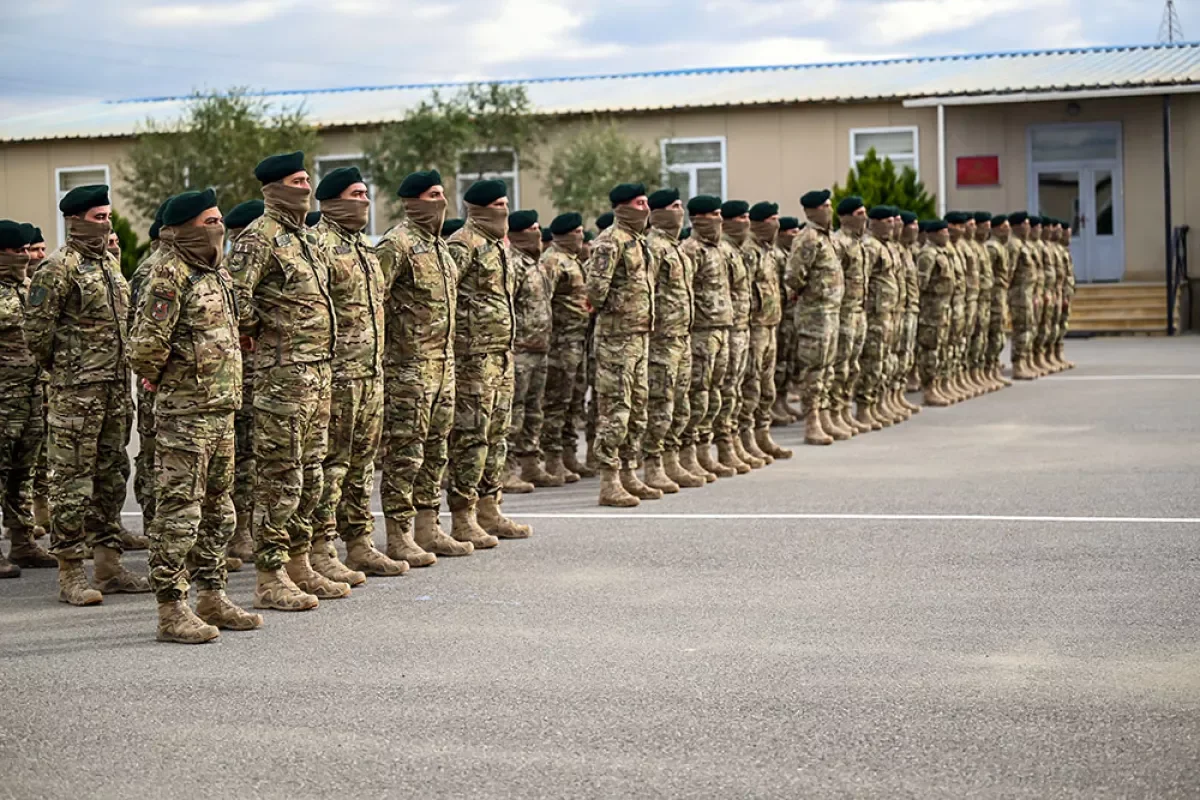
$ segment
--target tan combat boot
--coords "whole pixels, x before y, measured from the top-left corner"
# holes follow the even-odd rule
[[[421,509],[417,511],[414,526],[414,539],[417,545],[424,551],[440,556],[452,557],[469,556],[475,551],[472,543],[458,541],[445,533],[439,524],[438,513],[437,509]]]
[[[1035,379],[1037,377],[1028,365],[1028,358],[1014,359],[1012,366],[1012,375],[1015,380],[1026,381]]]
[[[502,485],[505,491],[518,494],[532,493],[535,489],[534,485],[527,481],[523,480],[519,474],[517,464],[510,458],[506,463]]]
[[[737,470],[727,466],[713,458],[711,444],[702,442],[695,445],[698,465],[707,472],[714,475],[719,478],[729,478],[738,474]]]
[[[564,451],[562,456],[564,467],[568,470],[576,474],[581,478],[588,478],[595,477],[596,473],[595,469],[579,462],[576,454],[574,450]]]
[[[581,476],[577,473],[568,469],[564,463],[562,453],[552,453],[547,456],[545,468],[546,472],[562,481],[560,485],[567,484],[571,484],[579,481]]]
[[[939,382],[935,380],[926,384],[923,390],[923,405],[934,407],[945,407],[951,404],[938,390]]]
[[[665,476],[680,488],[699,488],[705,486],[708,482],[706,478],[696,474],[683,466],[680,461],[680,455],[678,451],[666,450],[662,458],[662,465]]]
[[[774,456],[764,451],[759,445],[754,428],[746,428],[741,431],[740,441],[742,448],[748,455],[761,461],[766,465],[771,465],[774,461]]]
[[[785,459],[789,459],[793,457],[793,451],[782,447],[773,440],[770,434],[770,429],[765,427],[756,429],[755,434],[759,449],[772,456],[775,460]]]
[[[218,639],[219,631],[216,627],[201,620],[188,606],[183,600],[158,603],[158,616],[157,641],[187,644],[201,644]]]
[[[640,500],[656,500],[661,499],[663,495],[662,491],[651,487],[642,482],[633,468],[624,467],[619,472],[619,477],[621,484],[626,491]]]
[[[301,590],[292,580],[284,569],[269,570],[257,570],[257,582],[253,604],[255,608],[285,611],[303,611],[317,608],[319,604],[318,597]]]
[[[586,445],[585,464],[586,468],[594,474],[599,474],[600,466],[595,450],[595,442],[594,438],[588,438]],[[586,474],[578,469],[574,469],[582,475]]]
[[[785,426],[790,425],[793,421],[792,415],[787,409],[786,399],[781,396],[777,396],[771,408],[771,424],[774,426]]]
[[[1066,359],[1065,354],[1065,344],[1062,342],[1058,342],[1055,347],[1056,356],[1066,370],[1075,368],[1075,363]]]
[[[750,465],[743,461],[738,457],[731,440],[727,437],[723,437],[716,442],[718,463],[726,468],[727,470],[732,469],[735,474],[748,474],[751,470]]]
[[[501,493],[480,498],[477,510],[477,517],[479,525],[490,534],[501,539],[520,539],[529,538],[532,534],[532,526],[518,523],[505,515],[502,510],[503,497]]]
[[[522,480],[529,483],[538,488],[553,488],[563,486],[565,482],[565,478],[557,476],[543,468],[539,457],[536,454],[518,457],[521,470],[520,475]]]
[[[40,569],[55,568],[59,565],[57,560],[35,542],[32,533],[32,529],[27,528],[19,531],[15,529],[10,529],[10,536],[12,543],[8,559],[14,564],[22,568],[31,569]]]
[[[372,577],[392,577],[402,575],[409,571],[410,565],[406,560],[393,560],[376,549],[370,534],[363,534],[347,542],[347,555],[345,563],[348,568]],[[433,563],[434,557],[421,551],[420,552],[429,558],[428,563]],[[411,546],[417,551],[415,543]]]
[[[791,404],[790,400],[786,400],[785,405],[792,417],[794,421],[800,421],[805,419],[806,415],[804,411],[800,406]]]
[[[819,413],[819,419],[823,430],[836,441],[844,441],[850,439],[851,435],[849,431],[840,427],[834,423],[829,409],[821,409]]]
[[[121,554],[115,549],[101,545],[93,547],[94,569],[94,578],[98,590],[103,593],[147,593],[152,590],[146,577],[136,574],[124,568],[121,562]]]
[[[248,612],[232,602],[223,590],[199,590],[195,615],[208,624],[221,629],[240,631],[252,630],[263,626],[263,616]]]
[[[822,426],[818,409],[811,409],[805,418],[805,443],[811,445],[833,445],[834,439],[826,433]]]
[[[891,409],[898,415],[901,421],[907,421],[912,417],[913,413],[903,401],[901,390],[895,387],[888,395],[889,404]]]
[[[320,599],[340,599],[348,596],[352,593],[350,585],[344,582],[338,582],[332,581],[313,570],[309,553],[293,554],[285,565],[285,570],[288,576],[299,589]]]
[[[474,550],[482,550],[496,547],[499,543],[499,539],[488,532],[480,523],[477,518],[477,506],[473,504],[466,507],[452,511],[452,526],[450,536],[459,543],[468,543],[472,545]]]
[[[646,457],[644,464],[644,485],[656,490],[663,494],[674,494],[679,492],[681,487],[666,474],[663,465],[664,457]]]
[[[314,571],[331,581],[337,583],[346,583],[352,587],[360,585],[366,582],[366,575],[362,572],[350,569],[339,560],[332,542],[324,537],[314,537],[310,561]]]
[[[910,412],[910,414],[919,414],[921,409],[920,406],[909,401],[903,389],[897,389],[896,397],[901,406]]]
[[[122,525],[119,537],[123,548],[126,552],[147,550],[149,546],[149,539],[145,536],[131,532]]]
[[[697,449],[695,445],[685,445],[679,452],[679,463],[681,468],[687,472],[695,476],[704,480],[705,484],[717,481],[717,475],[704,468],[697,460]]]
[[[411,520],[405,520],[385,518],[387,542],[386,548],[387,558],[396,563],[405,563],[412,567],[425,567],[436,563],[436,555],[427,552],[417,545],[413,537],[411,529],[412,525]]]
[[[742,438],[742,434],[740,430],[734,430],[730,436],[730,443],[736,457],[752,469],[760,469],[767,465],[765,461],[754,456],[746,450]]]
[[[247,563],[254,562],[255,550],[250,531],[248,515],[245,521],[239,517],[234,535],[228,544],[226,550],[228,556],[236,557]]]
[[[840,409],[840,419],[843,428],[849,429],[856,435],[872,432],[871,426],[856,419],[849,404]]]
[[[640,506],[640,500],[625,489],[620,480],[617,469],[604,467],[600,471],[600,478],[601,482],[598,503],[601,506],[625,508]]]
[[[992,368],[992,374],[994,379],[1003,387],[1009,387],[1013,385],[1013,382],[1004,375],[1002,366],[999,364],[995,364]]]
[[[82,560],[67,559],[59,557],[58,562],[58,568],[59,601],[78,606],[83,606],[99,604],[103,602],[103,594],[90,586]]]

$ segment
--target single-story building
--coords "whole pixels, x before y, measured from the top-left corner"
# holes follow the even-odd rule
[[[801,192],[843,181],[849,168],[872,147],[898,164],[912,166],[942,207],[1002,211],[1027,208],[1074,222],[1073,250],[1080,283],[1167,283],[1166,186],[1170,186],[1172,224],[1200,226],[1200,43],[973,54],[812,65],[702,69],[509,81],[525,85],[536,111],[554,118],[547,151],[591,114],[610,116],[631,136],[662,152],[667,180],[685,192],[779,201],[784,213],[798,213]],[[164,122],[178,118],[187,97],[84,104],[0,121],[0,215],[40,224],[51,247],[63,239],[55,203],[73,185],[110,182],[119,209],[123,189],[117,166],[147,117]],[[398,119],[440,85],[407,85],[267,94],[273,105],[303,104],[322,134],[317,173],[359,158],[362,133]],[[493,173],[510,181],[515,205],[553,214],[542,174],[522,168],[510,151],[487,154]],[[382,233],[389,220],[376,219],[373,233]]]

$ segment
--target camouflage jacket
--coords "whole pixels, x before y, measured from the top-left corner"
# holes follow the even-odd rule
[[[1042,291],[1047,292],[1053,291],[1057,285],[1058,261],[1058,254],[1053,243],[1045,241],[1039,241],[1039,246],[1042,258]]]
[[[694,234],[682,243],[682,251],[691,260],[693,268],[694,328],[702,330],[728,327],[732,325],[733,313],[728,271],[718,245],[704,243]]]
[[[855,311],[863,312],[865,308],[867,283],[866,258],[862,236],[852,236],[843,229],[840,229],[831,236],[832,245],[842,268],[844,279],[844,292],[840,311],[845,314]]]
[[[382,371],[384,328],[384,298],[382,269],[369,240],[360,232],[352,232],[324,216],[313,230],[330,271],[329,290],[336,318],[337,334],[332,370],[333,377],[350,380],[380,375]]]
[[[1076,287],[1075,275],[1073,264],[1073,258],[1070,252],[1069,245],[1061,244],[1062,252],[1062,263],[1064,274],[1064,287],[1065,297],[1069,299],[1074,296]]]
[[[645,236],[613,224],[609,236],[596,239],[592,244],[592,254],[586,268],[588,287],[588,300],[597,313],[597,333],[604,335],[630,335],[650,332],[653,327],[655,312],[654,283]]]
[[[130,363],[135,373],[157,385],[154,407],[156,416],[166,416],[238,410],[242,403],[242,380],[238,306],[233,278],[225,268],[188,263],[177,250],[167,245],[155,262],[145,282],[129,341]]]
[[[867,297],[865,306],[869,325],[881,324],[885,316],[892,314],[900,305],[902,299],[900,285],[902,278],[896,252],[891,242],[885,242],[867,234],[864,238],[864,253],[866,258],[867,278]]]
[[[976,254],[971,241],[964,237],[957,242],[950,245],[956,248],[965,271],[967,301],[970,302],[977,299],[980,291],[979,276],[979,267]]]
[[[552,316],[552,333],[555,338],[570,337],[582,340],[586,334],[589,322],[590,312],[587,299],[587,286],[583,263],[574,255],[552,243],[544,252],[541,260],[553,278],[554,286],[551,302]]]
[[[26,343],[24,328],[25,324],[28,282],[13,275],[0,276],[0,390],[7,398],[27,398],[38,393],[41,371]]]
[[[516,270],[510,262],[506,244],[489,236],[469,218],[465,225],[449,238],[448,248],[458,267],[459,280],[455,338],[455,354],[469,355],[511,351],[513,347],[516,325],[514,305],[517,279]]]
[[[153,241],[149,251],[138,264],[128,280],[130,292],[130,303],[128,325],[128,330],[132,331],[133,324],[141,304],[141,291],[154,265],[163,254],[164,248],[161,242]]]
[[[445,360],[452,357],[454,350],[456,309],[458,294],[458,270],[446,241],[408,220],[387,231],[376,248],[381,265],[386,296],[384,363],[388,365],[404,364],[415,359]]]
[[[551,344],[552,320],[552,300],[555,282],[552,268],[544,262],[514,247],[510,247],[510,259],[517,276],[517,285],[515,298],[516,328],[514,347],[517,351],[540,353],[549,352]]]
[[[1007,247],[1009,273],[1010,277],[1010,288],[1020,291],[1036,287],[1037,273],[1041,265],[1036,261],[1029,241],[1014,236],[1009,239]]]
[[[845,286],[843,270],[832,243],[832,236],[830,230],[810,222],[798,236],[789,259],[785,279],[787,289],[798,297],[796,313],[803,315],[817,314],[825,316],[838,314],[844,297]]]
[[[1005,244],[994,238],[986,241],[984,245],[992,270],[994,290],[1007,291],[1011,279],[1009,268],[1008,250]]]
[[[923,288],[920,293],[920,303],[919,320],[921,325],[939,328],[943,328],[949,323],[951,310],[951,299],[954,293],[954,270],[948,245],[944,247],[930,244],[921,249],[917,258],[917,268]]]
[[[129,289],[115,258],[107,252],[98,257],[85,255],[69,243],[46,258],[35,274],[30,288],[25,326],[28,345],[41,367],[50,373],[52,387],[65,387],[110,381],[127,381],[126,346],[129,305]]]
[[[771,327],[779,324],[782,318],[782,299],[779,278],[779,256],[774,245],[766,246],[752,240],[748,240],[747,248],[754,250],[754,257],[747,262],[753,264],[753,269],[750,275],[751,297],[750,324],[755,327]]]
[[[329,289],[329,269],[319,249],[316,234],[307,228],[293,229],[271,208],[264,215],[251,222],[239,236],[228,257],[228,267],[237,285],[241,334],[255,339],[255,348],[251,359],[255,368],[326,361],[334,357],[337,336],[336,317]]]
[[[720,250],[725,261],[729,276],[730,293],[733,313],[732,318],[732,326],[734,330],[745,330],[749,328],[751,309],[751,275],[753,268],[744,249],[745,245],[739,245],[726,235],[721,235]],[[749,243],[749,236],[745,241]]]
[[[686,336],[692,330],[695,315],[694,282],[694,267],[677,237],[658,229],[652,229],[646,239],[650,258],[650,269],[655,281],[654,295],[656,311],[653,334],[662,337]]]
[[[977,266],[979,279],[979,292],[981,298],[991,298],[994,281],[994,276],[990,256],[983,243],[974,238],[970,243],[975,256],[975,261]]]
[[[920,284],[914,251],[912,247],[908,245],[897,243],[897,249],[903,274],[905,303],[904,310],[907,315],[915,315],[919,313],[920,303]]]

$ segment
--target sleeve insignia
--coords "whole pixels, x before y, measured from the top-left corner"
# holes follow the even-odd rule
[[[150,309],[150,315],[156,321],[162,321],[166,319],[170,310],[170,301],[163,299],[155,299]]]
[[[153,292],[154,296],[166,300],[174,300],[176,296],[175,290],[167,287],[154,287]]]
[[[32,306],[39,306],[45,301],[47,294],[47,290],[45,286],[40,284],[36,284],[30,289],[29,296],[29,304]]]
[[[351,245],[342,243],[334,248],[334,253],[338,255],[347,255],[351,253],[352,249]]]
[[[282,233],[274,237],[274,243],[276,247],[283,247],[288,246],[291,242],[291,235],[287,233]]]

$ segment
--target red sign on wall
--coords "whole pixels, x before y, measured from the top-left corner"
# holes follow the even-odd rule
[[[999,158],[996,154],[988,156],[965,156],[956,158],[957,186],[996,186],[1000,184]]]

